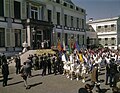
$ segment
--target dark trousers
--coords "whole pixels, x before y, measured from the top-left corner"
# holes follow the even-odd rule
[[[9,75],[3,75],[3,86],[7,86],[8,76]]]
[[[109,80],[109,84],[110,82],[110,74],[107,74],[106,72],[106,80],[105,84],[108,84],[108,78]]]
[[[57,72],[57,65],[54,65],[54,73],[56,76]]]
[[[31,72],[32,68],[32,67],[33,66],[29,67],[28,71],[28,75],[29,77],[32,76],[32,70]]]
[[[59,69],[60,67],[60,74],[63,74],[63,70],[65,70],[63,68],[64,64],[62,63],[61,62]]]
[[[16,74],[19,74],[20,72],[20,67],[16,67]]]
[[[51,66],[52,65],[48,66],[48,74],[51,74]]]
[[[43,67],[42,76],[46,75],[46,67]]]
[[[110,74],[110,87],[113,85],[114,75],[115,74]]]

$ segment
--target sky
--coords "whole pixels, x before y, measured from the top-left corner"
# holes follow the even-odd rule
[[[93,18],[93,20],[101,19],[104,18],[108,18],[120,16],[120,0],[70,0],[73,1],[74,4],[86,10],[87,17],[86,15],[87,22],[89,18]]]

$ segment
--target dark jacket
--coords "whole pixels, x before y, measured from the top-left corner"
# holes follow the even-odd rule
[[[106,73],[109,74],[110,74],[110,65],[108,63],[106,66]]]
[[[3,76],[5,76],[9,75],[9,68],[7,63],[3,63],[2,68],[2,72]]]

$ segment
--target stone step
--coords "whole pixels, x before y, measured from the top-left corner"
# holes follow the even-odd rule
[[[41,55],[45,53],[48,54],[48,53],[53,54],[57,53],[51,49],[38,49],[40,50],[36,50],[36,54],[39,55]]]

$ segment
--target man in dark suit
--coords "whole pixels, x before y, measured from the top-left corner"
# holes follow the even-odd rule
[[[106,67],[106,79],[105,84],[108,85],[109,83],[108,84],[108,79],[110,79],[110,66],[107,62]],[[109,82],[110,82],[110,81],[109,80]]]
[[[110,63],[110,86],[111,88],[113,86],[113,82],[115,74],[118,72],[117,69],[117,65],[115,63],[115,59],[111,58]]]
[[[43,60],[43,67],[42,76],[46,75],[47,63],[47,56],[45,52]]]
[[[3,87],[7,86],[8,77],[9,73],[9,68],[7,62],[4,62],[2,65],[2,69],[3,81]]]
[[[48,68],[48,74],[51,74],[51,68],[52,70],[51,66],[52,64],[51,63],[50,54],[48,54],[48,60],[47,58]]]
[[[20,57],[16,57],[15,60],[16,66],[15,64],[16,70],[16,74],[19,74],[20,72],[21,65],[21,61]]]

